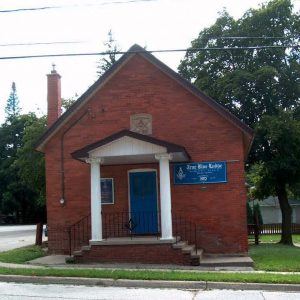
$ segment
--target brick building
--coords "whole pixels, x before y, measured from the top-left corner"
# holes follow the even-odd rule
[[[46,181],[49,251],[53,253],[72,253],[78,261],[168,263],[185,264],[191,262],[198,264],[202,253],[247,255],[246,199],[244,163],[253,139],[253,131],[212,99],[208,97],[141,47],[134,45],[115,65],[102,76],[61,116],[60,76],[54,69],[48,76],[48,129],[38,141],[37,150],[44,152],[46,160]]]

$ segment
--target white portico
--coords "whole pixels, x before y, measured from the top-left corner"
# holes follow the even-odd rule
[[[131,165],[136,165],[135,169],[138,170],[138,164],[151,163],[159,163],[159,171],[160,217],[160,231],[162,240],[168,240],[173,238],[172,227],[172,213],[171,196],[170,173],[170,162],[184,162],[189,161],[189,156],[184,147],[128,130],[124,130],[72,153],[72,157],[90,164],[91,182],[91,241],[101,241],[103,238],[102,230],[101,199],[101,187],[100,183],[101,177],[101,165],[120,165],[124,164]],[[151,180],[151,173],[150,177],[143,183],[147,185]],[[127,177],[123,179],[127,182]]]

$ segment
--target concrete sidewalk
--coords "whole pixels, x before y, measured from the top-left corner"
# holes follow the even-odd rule
[[[63,284],[74,285],[97,286],[107,286],[137,288],[141,287],[148,288],[157,288],[202,289],[221,289],[244,290],[282,291],[300,292],[300,285],[296,284],[272,284],[250,283],[211,282],[209,281],[173,281],[151,280],[135,280],[119,279],[97,278],[54,277],[48,276],[33,276],[11,275],[0,275],[0,281],[7,282],[25,283],[46,284]],[[20,264],[0,263],[0,267],[13,268],[35,268],[39,269],[44,267],[51,268],[93,269],[136,270],[174,271],[191,272],[212,272],[216,271],[229,273],[234,272],[247,273],[251,272],[256,273],[291,274],[296,274],[300,276],[300,273],[267,272],[261,271],[255,271],[251,268],[246,269],[234,268],[233,267],[219,270],[193,266],[163,265],[120,264],[66,264],[64,259],[68,256],[60,255],[51,255],[33,260],[26,264]]]
[[[252,267],[247,266],[253,263],[252,259],[248,257],[225,257],[207,258],[203,259],[203,264],[199,266],[192,266],[155,264],[124,263],[101,263],[69,264],[64,261],[69,256],[59,255],[50,255],[43,257],[27,262],[31,265],[34,266],[61,267],[66,268],[90,268],[113,269],[126,269],[131,270],[135,269],[140,270],[150,270],[148,269],[157,270],[162,270],[166,271],[171,270],[194,271],[218,271],[222,270],[227,271],[253,271]]]
[[[64,255],[50,255],[35,259],[23,264],[9,263],[0,262],[0,267],[11,268],[17,268],[32,269],[37,268],[39,269],[47,267],[48,268],[59,268],[82,269],[99,269],[122,270],[145,270],[164,271],[168,271],[172,272],[173,270],[184,272],[212,272],[237,273],[254,273],[265,274],[263,273],[272,274],[295,274],[300,276],[300,272],[286,272],[264,271],[257,271],[252,268],[246,267],[218,267],[210,268],[198,266],[168,265],[158,264],[149,264],[127,263],[98,263],[74,264],[66,263],[65,260],[68,256]]]
[[[218,289],[235,290],[250,290],[273,291],[278,291],[299,292],[300,297],[300,285],[294,284],[275,284],[253,283],[243,283],[221,282],[199,281],[185,281],[139,280],[118,279],[100,278],[60,277],[53,277],[47,276],[47,277],[11,275],[0,275],[0,282],[30,283],[39,284],[54,284],[75,285],[113,287],[140,288],[158,288],[196,290]]]

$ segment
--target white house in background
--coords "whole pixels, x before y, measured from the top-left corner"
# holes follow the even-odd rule
[[[278,199],[277,197],[269,197],[261,201],[257,200],[250,202],[250,206],[252,207],[255,203],[259,203],[261,209],[261,213],[263,218],[263,223],[266,224],[276,223],[280,223],[282,222],[282,218],[281,211]],[[300,200],[296,200],[290,199],[289,202],[292,208],[292,223],[296,223],[300,224]]]

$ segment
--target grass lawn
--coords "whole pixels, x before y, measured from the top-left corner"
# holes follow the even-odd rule
[[[249,250],[249,256],[255,261],[255,270],[275,271],[279,271],[284,272],[288,271],[293,272],[300,272],[300,247],[295,247],[272,243],[261,243],[258,245],[250,245]]]
[[[262,283],[275,283],[300,284],[300,276],[297,274],[283,274],[261,273],[243,273],[203,272],[190,272],[173,270],[167,271],[141,270],[130,270],[92,269],[78,269],[69,267],[60,269],[49,267],[36,269],[30,268],[26,269],[18,268],[10,268],[0,267],[0,274],[13,275],[48,276],[65,277],[109,278],[116,279],[162,280],[175,280],[206,281],[229,282]],[[261,243],[259,246],[251,245],[249,248],[249,254],[255,262],[255,268],[258,270],[273,271],[296,271],[300,272],[300,247],[293,247],[270,243]],[[0,252],[0,261],[4,262],[23,263],[38,257],[47,255],[39,246],[30,246],[4,252]]]
[[[24,269],[20,268],[16,269],[8,268],[0,268],[0,274],[9,275],[45,276],[66,277],[102,278],[121,279],[150,280],[190,281],[204,281],[227,282],[259,283],[273,283],[296,284],[300,284],[300,276],[297,274],[288,274],[256,273],[233,273],[211,272],[190,272],[171,270],[173,271],[134,270],[130,271],[126,270],[96,269],[58,269],[52,268],[30,269]]]
[[[0,262],[13,263],[22,263],[47,255],[47,253],[40,248],[42,247],[36,246],[28,246],[26,247],[18,248],[16,249],[3,252],[0,252]]]

